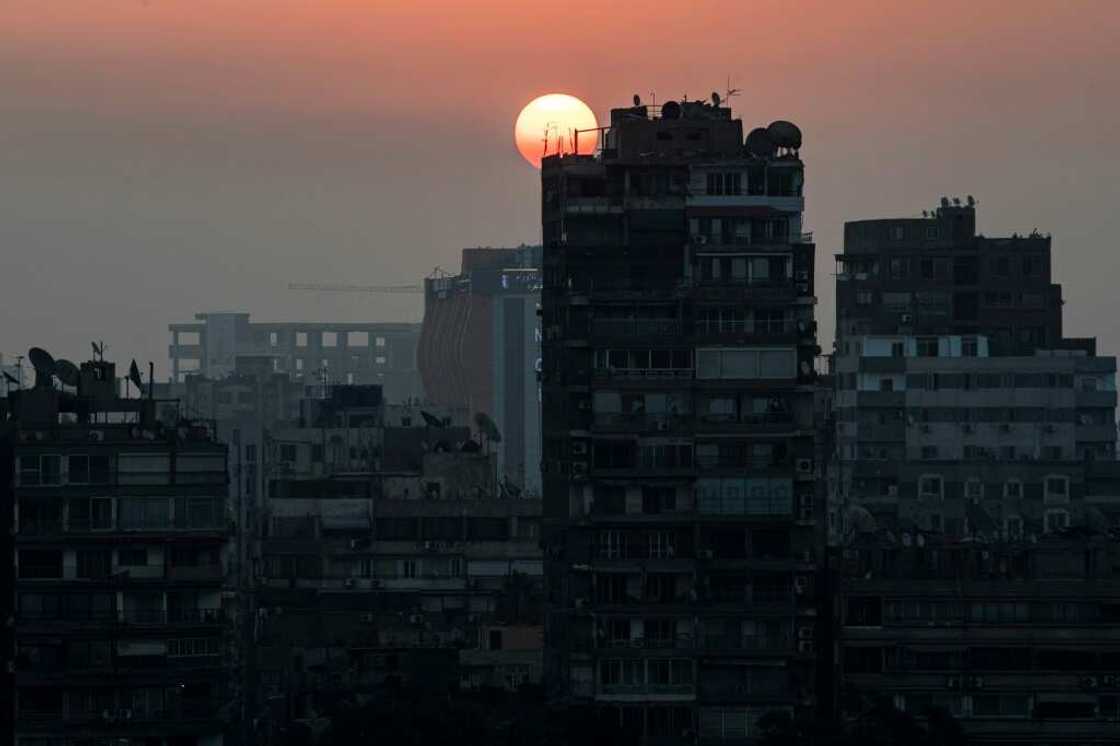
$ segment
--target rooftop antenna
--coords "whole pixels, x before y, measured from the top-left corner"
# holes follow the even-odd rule
[[[93,357],[94,361],[104,361],[104,353],[106,346],[103,341],[90,342],[93,350]]]
[[[726,88],[723,99],[730,107],[730,100],[731,98],[740,94],[741,90],[736,88],[733,88],[731,84],[731,77],[728,75]]]

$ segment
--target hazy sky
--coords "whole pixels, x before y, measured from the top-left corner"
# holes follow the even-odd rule
[[[86,357],[90,338],[106,339],[112,356],[166,364],[167,324],[203,310],[245,310],[259,320],[420,320],[420,296],[309,295],[286,291],[287,281],[411,283],[438,266],[454,268],[461,246],[530,243],[539,239],[538,179],[513,148],[512,127],[522,105],[543,92],[567,92],[585,99],[601,117],[634,94],[702,97],[731,83],[743,91],[731,102],[748,127],[787,117],[805,131],[807,226],[817,234],[821,328],[831,331],[832,263],[845,219],[916,214],[944,195],[977,195],[981,230],[990,235],[1039,230],[1055,234],[1055,276],[1065,285],[1067,334],[1100,336],[1105,353],[1120,353],[1115,283],[1120,273],[1117,167],[1120,155],[1120,2],[1113,0],[774,1],[537,3],[305,0],[0,0],[0,352],[8,356],[40,343],[59,356]]]

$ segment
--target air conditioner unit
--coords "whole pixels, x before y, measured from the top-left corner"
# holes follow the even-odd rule
[[[413,614],[409,616],[409,623],[415,625],[420,625],[424,623],[424,616],[420,614]]]
[[[714,554],[713,550],[707,549],[702,549],[697,552],[698,559],[704,559],[709,560],[714,559]]]
[[[118,711],[118,718],[121,720],[131,720],[133,716],[133,709],[125,708]]]
[[[573,455],[586,455],[588,451],[587,443],[584,441],[573,441],[572,444],[571,451]]]
[[[343,584],[346,589],[353,589],[355,586],[355,578],[346,578]]]
[[[1080,686],[1084,689],[1095,689],[1099,687],[1099,682],[1098,677],[1092,676],[1082,678],[1080,682]]]
[[[370,624],[374,623],[375,619],[375,614],[368,612],[361,614],[360,618],[363,623]]]
[[[948,677],[946,684],[946,688],[953,690],[961,689],[961,681],[959,677]]]
[[[800,576],[794,577],[794,590],[797,595],[804,595],[809,584],[807,578]]]
[[[89,430],[88,436],[91,441],[103,442],[105,438],[105,433],[101,430]]]
[[[435,551],[436,547],[436,543],[432,541],[424,541],[424,549],[427,551]]]
[[[807,281],[809,278],[809,272],[803,269],[796,271],[796,279],[800,281]]]
[[[984,689],[984,681],[983,677],[978,676],[974,676],[970,678],[970,686],[974,689]]]
[[[1079,419],[1081,425],[1088,425],[1092,424],[1092,418],[1090,415],[1082,414]]]
[[[699,245],[706,245],[708,242],[708,236],[701,234],[696,234],[694,238],[695,243]]]
[[[893,497],[897,497],[899,493],[898,492],[898,485],[887,485],[887,495]]]
[[[371,588],[376,589],[381,587],[381,581],[378,579],[372,579],[369,584]]]
[[[1113,675],[1106,675],[1102,677],[1102,685],[1106,687],[1114,688],[1120,685],[1120,677]]]
[[[796,464],[796,469],[799,474],[812,474],[813,470],[813,463],[812,459],[806,458],[798,458]]]
[[[103,709],[101,713],[101,717],[103,721],[107,722],[111,722],[114,718],[114,713],[107,709]]]
[[[811,640],[799,640],[797,648],[800,654],[814,654],[814,642]]]
[[[587,598],[582,597],[578,597],[574,599],[574,608],[579,609],[584,609],[589,606],[589,602]]]
[[[913,323],[913,315],[909,313],[902,313],[899,317],[900,323],[905,325]]]
[[[588,473],[588,467],[586,462],[573,462],[571,465],[571,472],[574,477],[586,477]]]
[[[814,631],[813,627],[809,626],[803,626],[798,628],[798,640],[812,640],[814,637]]]

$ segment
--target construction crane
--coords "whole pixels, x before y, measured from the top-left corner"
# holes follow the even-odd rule
[[[425,291],[423,285],[365,285],[343,284],[295,283],[288,283],[288,290],[341,293],[377,293],[400,294],[421,294]]]

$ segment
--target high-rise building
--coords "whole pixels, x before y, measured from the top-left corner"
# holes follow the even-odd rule
[[[279,372],[311,384],[381,385],[388,400],[398,402],[421,398],[422,394],[416,363],[416,351],[420,330],[417,324],[395,323],[251,322],[248,313],[198,313],[194,323],[176,323],[169,326],[171,337],[169,352],[172,382],[181,382],[190,374],[220,380],[245,367],[246,359],[267,372]]]
[[[1120,508],[1116,495],[1115,358],[1095,355],[1095,340],[1062,337],[1061,287],[1051,281],[1050,238],[1037,234],[988,239],[975,232],[976,212],[971,197],[965,205],[946,201],[925,218],[859,221],[846,224],[844,253],[838,255],[834,409],[837,449],[830,473],[829,534],[838,551],[840,685],[844,715],[855,717],[878,697],[921,719],[938,707],[958,717],[974,740],[987,743],[1098,743],[1115,733],[1120,682],[1120,638],[1096,633],[1120,619],[1120,570],[1114,543]]]
[[[226,500],[226,449],[203,423],[183,419],[157,420],[158,401],[118,397],[114,364],[100,360],[56,366],[43,351],[33,351],[36,386],[11,392],[0,431],[9,444],[12,480],[4,480],[5,536],[11,536],[14,605],[13,688],[5,687],[4,708],[14,708],[16,745],[141,744],[219,746],[230,723],[238,717],[239,688],[232,669],[239,658],[238,643],[227,622],[238,608],[227,591],[231,519]]]
[[[425,282],[425,315],[418,353],[419,366],[427,400],[439,406],[464,409],[485,414],[496,424],[502,440],[497,446],[498,470],[509,485],[539,498],[540,494],[540,401],[537,374],[540,358],[540,327],[537,313],[540,297],[540,246],[524,246],[513,249],[485,248],[463,249],[460,275],[428,277]]]
[[[814,706],[818,454],[814,430],[815,355],[814,245],[803,229],[801,132],[787,121],[752,131],[744,142],[742,122],[725,106],[690,101],[613,109],[600,154],[546,157],[541,170],[544,259],[542,374],[546,576],[550,603],[547,670],[553,698],[614,719],[645,742],[690,743],[753,738],[758,718],[770,710],[810,717]]]

